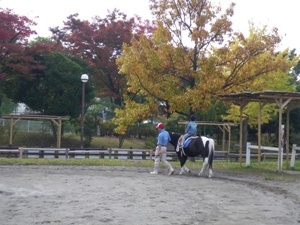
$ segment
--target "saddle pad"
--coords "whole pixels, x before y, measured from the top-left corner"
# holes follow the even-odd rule
[[[187,142],[186,140],[183,147],[186,148],[187,148],[192,139],[188,139]]]
[[[185,148],[187,148],[190,143],[192,139],[198,138],[200,136],[192,136],[188,138],[185,142],[183,146]]]

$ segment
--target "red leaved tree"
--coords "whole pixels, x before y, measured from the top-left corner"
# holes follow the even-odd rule
[[[31,35],[37,33],[29,27],[37,24],[25,16],[20,16],[14,13],[9,9],[0,9],[0,79],[10,73],[13,73],[17,71],[23,73],[27,73],[30,69],[28,62],[32,61],[32,56],[27,56],[25,52],[28,44],[28,39]]]
[[[129,44],[132,38],[138,39],[141,33],[149,35],[152,30],[152,28],[149,21],[144,21],[143,25],[141,19],[137,17],[128,19],[126,15],[115,8],[106,18],[94,17],[92,22],[78,19],[78,14],[70,15],[65,23],[63,28],[59,29],[58,27],[50,29],[52,31],[54,39],[68,49],[71,53],[76,55],[85,60],[88,64],[94,68],[93,81],[99,97],[109,96],[114,103],[120,106],[123,104],[123,96],[126,91],[126,81],[124,76],[120,75],[116,63],[116,59],[121,55],[123,42]]]

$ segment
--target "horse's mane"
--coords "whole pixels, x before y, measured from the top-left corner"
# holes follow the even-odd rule
[[[179,139],[182,134],[175,133],[173,132],[169,132],[170,138],[171,136],[171,141],[170,142],[174,147],[177,146],[178,139]]]
[[[181,136],[183,134],[174,132],[169,132],[170,135]]]

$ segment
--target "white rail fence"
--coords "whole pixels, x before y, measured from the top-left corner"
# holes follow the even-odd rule
[[[293,144],[292,151],[291,159],[290,166],[291,169],[294,169],[294,167],[296,156],[296,151],[300,151],[300,147],[296,147],[298,146],[295,144]]]
[[[255,149],[258,150],[258,146],[256,145],[251,145],[251,143],[249,142],[247,142],[246,157],[246,166],[250,166],[251,150],[251,149]],[[296,147],[298,146],[295,144],[293,144],[291,157],[290,164],[290,168],[293,169],[294,169],[294,167],[296,156],[297,155],[296,151],[300,151],[300,147]],[[261,151],[262,150],[274,152],[277,154],[278,154],[278,147],[260,146]],[[282,166],[283,158],[284,152],[283,154],[283,149],[281,149],[281,168]],[[261,153],[260,157],[263,156],[265,157],[267,153]],[[275,154],[273,153],[272,153],[270,154]]]

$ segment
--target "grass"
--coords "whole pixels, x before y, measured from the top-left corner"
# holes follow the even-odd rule
[[[34,147],[56,147],[56,142],[53,138],[51,134],[47,133],[48,134],[40,133],[28,133],[18,133],[13,139],[13,146]],[[98,137],[98,136],[93,138],[90,148],[118,148],[119,144],[119,141],[118,137],[110,136],[104,136]],[[80,136],[72,134],[66,134],[62,136],[61,145],[62,148],[73,148],[80,147]],[[126,138],[123,143],[122,148],[145,148],[145,139],[131,138]],[[9,136],[5,137],[1,137],[0,142],[0,146],[8,146]]]
[[[260,168],[258,168],[258,164],[256,163],[252,163],[250,167],[246,167],[244,162],[241,167],[239,162],[218,162],[217,165],[214,170],[217,171],[229,174],[240,176],[250,176],[260,178],[266,180],[278,181],[287,182],[300,182],[300,171],[299,170],[300,166],[300,162],[295,163],[295,168],[298,168],[299,174],[299,175],[294,175],[287,173],[284,171],[285,167],[283,165],[283,171],[279,172],[278,169],[278,163],[273,161],[265,161],[267,162],[262,162]]]
[[[96,147],[113,148],[118,148],[119,142],[118,138],[114,137],[107,136],[105,137],[96,137],[92,140],[91,147]],[[123,143],[122,148],[131,148],[129,147],[136,148],[145,148],[145,142],[143,139],[133,138],[126,138]]]
[[[277,172],[277,160],[267,160],[266,162],[262,162],[259,169],[257,163],[251,162],[251,167],[246,167],[244,162],[241,167],[238,162],[214,161],[214,166],[213,164],[214,171],[239,176],[251,176],[261,178],[261,179],[278,181],[289,182],[300,181],[300,176],[288,174],[284,172]],[[90,159],[86,158],[80,159],[76,159],[72,158],[68,159],[34,159],[26,158],[22,159],[16,158],[0,158],[0,165],[17,165],[15,164],[24,165],[79,165],[102,166],[120,166],[143,167],[153,167],[153,161],[147,160],[129,160],[107,159]],[[32,147],[36,146],[40,148],[39,144],[43,141],[48,144],[52,142],[44,137],[35,136],[29,133],[30,134],[23,135],[15,140],[14,145]],[[118,148],[119,141],[117,137],[104,136],[106,137],[95,137],[92,142],[92,148]],[[122,148],[145,148],[145,140],[134,138],[127,138],[124,142]],[[80,146],[79,137],[78,135],[64,135],[62,142],[63,147],[76,147]],[[202,165],[202,161],[191,162],[193,161],[187,161],[186,166],[198,172]],[[175,168],[179,168],[179,161],[170,162]],[[300,169],[300,164],[299,160],[296,160],[295,167],[299,172]],[[25,140],[30,142],[25,144]],[[285,164],[283,164],[283,169],[285,169]]]
[[[266,180],[278,181],[283,182],[300,182],[300,175],[293,175],[283,172],[277,172],[277,162],[265,162],[261,163],[261,168],[257,168],[257,164],[253,163],[251,167],[239,166],[241,165],[237,162],[216,161],[213,166],[215,172],[216,172],[239,176],[249,176]],[[86,158],[80,159],[32,159],[26,158],[22,159],[16,158],[0,158],[0,165],[76,165],[99,166],[119,166],[142,167],[153,167],[153,161],[149,160],[129,160],[107,159],[90,159]],[[187,161],[186,166],[194,171],[198,171],[202,165],[202,161],[198,161],[194,162],[190,161]],[[172,166],[179,169],[180,166],[178,162],[171,161]],[[300,168],[300,162],[297,162],[295,166],[296,168]]]

